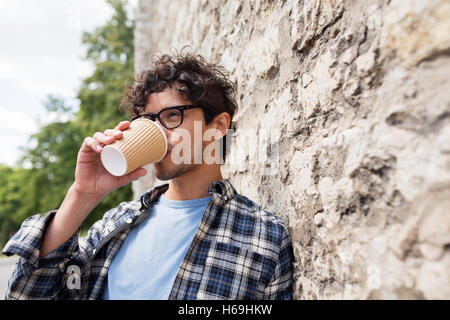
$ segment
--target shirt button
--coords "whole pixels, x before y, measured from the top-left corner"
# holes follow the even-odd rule
[[[133,220],[130,218],[126,220],[126,223],[131,224]]]

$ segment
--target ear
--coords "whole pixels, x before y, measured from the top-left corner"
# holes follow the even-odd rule
[[[230,126],[231,120],[230,115],[226,112],[222,112],[214,118],[211,124],[211,128],[215,128],[221,132],[222,136],[225,136]]]

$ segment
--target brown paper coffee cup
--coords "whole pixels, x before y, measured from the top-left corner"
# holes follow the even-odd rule
[[[111,144],[104,147],[101,154],[101,161],[106,170],[115,176],[120,176],[125,175],[141,167],[150,163],[159,161],[164,158],[167,151],[167,138],[163,129],[158,124],[151,120],[144,118],[139,118],[131,122],[129,129],[123,131],[123,138]]]

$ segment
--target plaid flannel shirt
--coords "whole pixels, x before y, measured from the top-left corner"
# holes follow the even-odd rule
[[[292,299],[293,286],[292,273],[293,257],[291,239],[286,226],[281,219],[275,216],[244,196],[238,194],[227,178],[210,184],[208,191],[213,197],[207,206],[193,240],[175,278],[169,299]],[[43,258],[39,259],[40,243],[44,230],[57,211],[51,211],[42,216],[38,214],[26,219],[19,230],[8,242],[1,253],[8,255],[18,254],[20,258],[11,277],[5,299],[101,299],[106,282],[109,266],[132,227],[143,221],[151,211],[151,207],[168,188],[168,184],[163,184],[145,193],[137,200],[122,203],[117,207],[109,211],[90,228],[86,237],[79,237],[79,231],[63,244]]]

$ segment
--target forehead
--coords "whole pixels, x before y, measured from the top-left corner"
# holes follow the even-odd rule
[[[176,89],[180,87],[179,83],[175,83],[171,85],[173,86],[168,86],[161,92],[154,93],[150,94],[147,100],[147,104],[145,108],[145,112],[156,113],[165,108],[174,106],[190,104],[192,102],[185,97]]]

